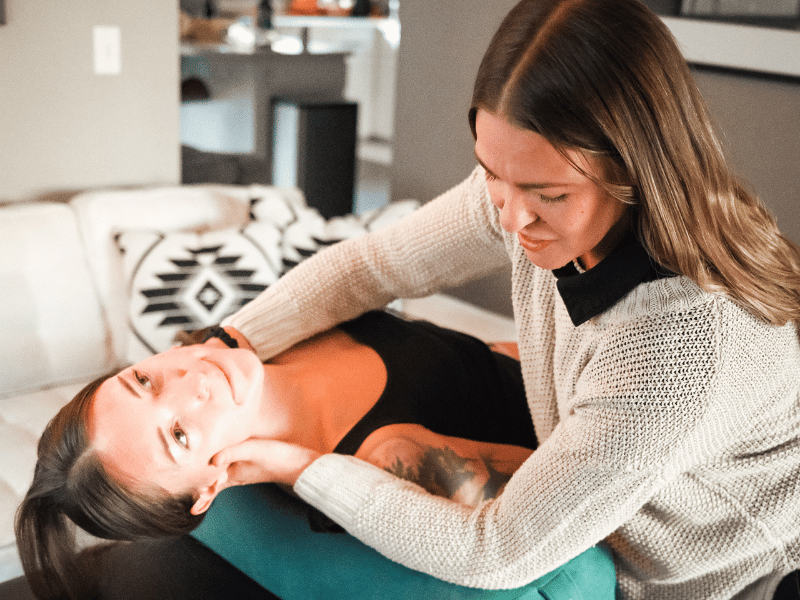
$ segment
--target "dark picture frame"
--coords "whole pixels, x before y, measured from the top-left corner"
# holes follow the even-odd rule
[[[793,29],[800,28],[800,0],[682,0],[680,15],[686,17],[752,24]]]
[[[4,25],[6,23],[5,8],[5,0],[0,0],[0,25]]]

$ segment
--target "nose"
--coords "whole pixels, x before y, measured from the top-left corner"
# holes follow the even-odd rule
[[[206,377],[204,373],[193,371],[181,371],[178,375],[182,390],[187,398],[198,399],[202,401],[208,400],[210,395]]]
[[[526,201],[524,193],[509,185],[503,185],[496,188],[492,197],[494,203],[500,211],[500,224],[502,228],[510,233],[516,233],[538,220],[539,217],[530,202]]]

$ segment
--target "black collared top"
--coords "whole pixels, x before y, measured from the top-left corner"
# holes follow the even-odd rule
[[[572,263],[553,271],[557,279],[557,288],[574,325],[578,326],[609,309],[639,284],[676,275],[652,259],[634,234],[630,232],[609,255],[591,269],[582,274],[578,272]]]

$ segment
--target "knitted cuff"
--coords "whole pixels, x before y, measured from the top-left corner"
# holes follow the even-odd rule
[[[304,500],[318,509],[352,533],[356,515],[361,507],[369,498],[377,486],[397,480],[394,476],[374,466],[350,456],[327,454],[319,458],[304,470],[294,487],[294,491]]]

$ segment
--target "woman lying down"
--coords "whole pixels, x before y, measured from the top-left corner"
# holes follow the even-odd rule
[[[511,475],[537,447],[518,362],[493,350],[476,338],[420,321],[407,321],[384,312],[372,312],[292,347],[265,364],[225,333],[202,344],[174,348],[88,385],[55,416],[40,439],[34,481],[18,512],[17,538],[23,565],[34,593],[50,598],[90,584],[86,574],[80,575],[66,517],[94,536],[115,540],[133,540],[184,534],[197,527],[220,490],[248,480],[247,463],[226,463],[224,450],[256,437],[288,441],[320,453],[352,454],[424,487],[430,492],[472,506],[499,494]]]

